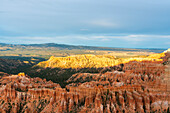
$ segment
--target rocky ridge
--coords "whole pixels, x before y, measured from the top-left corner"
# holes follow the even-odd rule
[[[127,113],[131,112],[135,113],[138,112],[142,113],[157,112],[169,112],[170,104],[170,98],[169,85],[167,77],[170,76],[167,70],[168,70],[170,54],[169,52],[165,52],[161,59],[162,60],[152,60],[132,61],[124,63],[122,71],[112,70],[107,72],[94,74],[90,73],[78,73],[71,76],[67,81],[69,84],[65,88],[61,88],[59,84],[36,77],[37,78],[31,78],[23,73],[19,73],[18,75],[5,75],[0,78],[0,112],[5,113],[16,113],[20,112],[27,113],[74,113],[72,112],[81,113]]]
[[[76,55],[64,57],[57,57],[51,56],[49,60],[38,63],[38,65],[37,66],[45,68],[49,67],[50,68],[88,68],[95,67],[93,68],[108,67],[118,65],[123,63],[127,63],[131,61],[161,61],[163,60],[159,58],[166,56],[165,55],[165,53],[160,53],[158,54],[154,54],[147,56],[128,58],[115,58],[114,56],[108,55],[93,55],[89,54],[81,55]]]

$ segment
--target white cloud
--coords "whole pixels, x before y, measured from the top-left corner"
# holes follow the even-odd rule
[[[111,46],[118,47],[166,47],[170,44],[169,39],[170,39],[170,35],[145,35],[141,34],[141,35],[132,34],[132,35],[93,35],[67,35],[63,36],[47,37],[4,37],[0,37],[0,42],[3,43],[13,43],[22,44],[45,43],[56,43],[65,44],[78,45],[82,45],[101,46],[106,46],[113,47]]]
[[[95,39],[120,39],[128,41],[133,41],[137,42],[140,41],[138,42],[148,40],[150,38],[159,38],[170,39],[170,35],[123,35],[113,36],[109,35],[111,36],[105,35],[100,35],[98,36],[91,36],[88,38]]]
[[[96,40],[111,39],[120,39],[128,41],[144,41],[150,38],[159,38],[170,39],[170,35],[113,35],[115,36],[109,35],[65,35],[63,36],[47,37],[3,37],[3,39],[10,39],[12,38],[18,40],[47,40],[62,39],[67,39],[72,38],[76,39],[89,40]],[[86,30],[85,28],[84,30]]]

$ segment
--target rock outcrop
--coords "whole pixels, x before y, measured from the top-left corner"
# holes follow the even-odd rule
[[[41,62],[37,65],[37,66],[45,68],[49,67],[52,68],[90,68],[95,67],[93,68],[108,67],[118,65],[123,63],[127,63],[131,61],[161,61],[163,60],[159,58],[166,56],[165,55],[165,53],[162,53],[158,54],[153,54],[149,56],[138,57],[128,58],[115,58],[114,56],[108,55],[90,55],[92,54],[86,55],[76,55],[64,57],[57,57],[51,56],[49,60]]]
[[[112,70],[107,72],[99,73],[80,73],[74,74],[66,81],[69,83],[65,88],[61,88],[59,84],[36,77],[37,78],[32,78],[22,72],[17,75],[3,75],[0,79],[0,112],[3,113],[61,113],[131,113],[129,112],[136,113],[165,112],[169,112],[170,104],[170,96],[168,79],[164,79],[170,76],[167,70],[169,70],[169,53],[165,52],[161,60],[157,60],[153,61],[152,60],[132,61],[125,62],[121,71]]]

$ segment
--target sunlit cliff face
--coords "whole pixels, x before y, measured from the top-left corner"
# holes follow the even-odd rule
[[[159,58],[166,56],[165,55],[165,53],[169,51],[169,48],[168,50],[162,53],[156,54],[152,54],[148,56],[143,56],[128,58],[115,58],[114,56],[108,55],[92,55],[90,54],[78,55],[63,57],[57,57],[51,56],[49,60],[42,62],[41,62],[37,65],[44,68],[50,67],[51,68],[90,68],[95,67],[93,68],[106,67],[118,65],[123,63],[127,63],[131,61],[161,61],[163,60]]]
[[[12,75],[12,77],[24,77],[25,75],[25,73],[21,72],[16,75]]]
[[[108,60],[123,62],[130,61],[130,59],[142,61],[140,62],[132,61],[124,64],[121,71],[115,68],[110,70],[106,72],[88,73],[79,72],[72,75],[67,81],[68,84],[63,88],[57,83],[52,82],[51,80],[49,81],[44,77],[40,78],[35,76],[33,78],[21,72],[17,75],[5,75],[0,77],[0,113],[124,113],[150,113],[154,112],[169,113],[170,104],[170,97],[169,90],[170,92],[169,69],[170,71],[169,63],[170,53],[165,52],[160,54],[154,54],[147,57],[129,58],[123,59],[117,59],[113,57],[104,55],[100,56],[90,55],[80,55],[65,57],[52,57],[46,62],[53,66],[52,63],[56,63],[64,60],[69,62],[73,66],[74,63],[85,62],[84,59],[90,62],[87,63],[93,62],[94,66],[98,65],[97,62],[98,61],[102,62],[103,58],[105,61],[103,64]],[[159,60],[155,62],[151,60]],[[150,60],[152,61],[143,61],[145,60]],[[165,61],[161,61],[162,58]],[[51,73],[49,70],[47,73]],[[60,80],[63,82],[65,80]],[[167,63],[163,63],[167,61]]]

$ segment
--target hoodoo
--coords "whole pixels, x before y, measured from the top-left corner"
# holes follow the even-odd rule
[[[5,75],[0,78],[0,112],[6,112],[13,113],[11,112],[36,113],[61,113],[65,112],[68,113],[72,112],[85,113],[102,113],[131,112],[169,112],[170,102],[169,84],[166,78],[170,76],[167,72],[167,68],[169,65],[169,59],[170,57],[167,51],[162,54],[159,54],[147,57],[148,58],[157,59],[159,55],[159,60],[145,60],[137,61],[139,60],[134,60],[124,63],[121,71],[115,69],[113,70],[102,73],[77,73],[72,75],[67,81],[68,85],[64,88],[61,88],[59,84],[36,77],[37,78],[32,78],[22,72],[17,75]],[[52,61],[56,61],[55,56],[49,60]],[[95,56],[87,56],[90,57],[97,57]]]

